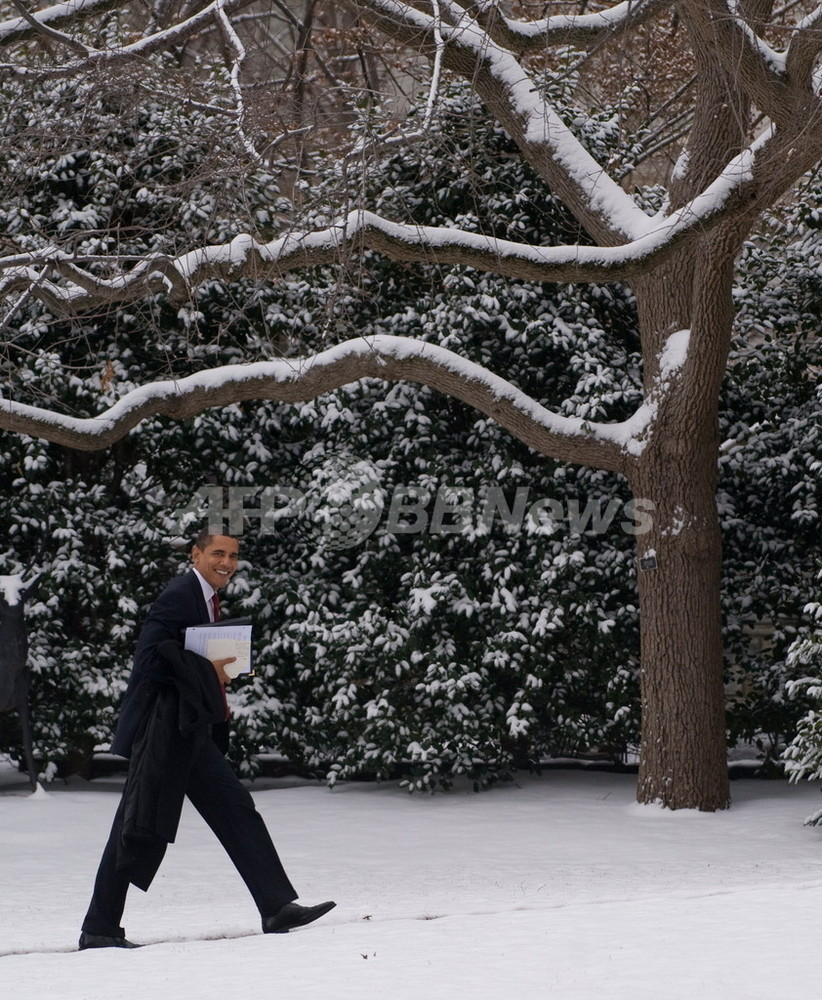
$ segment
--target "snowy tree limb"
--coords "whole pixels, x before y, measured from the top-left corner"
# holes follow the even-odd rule
[[[423,130],[427,130],[430,126],[438,98],[442,71],[442,60],[444,49],[444,42],[441,31],[441,22],[442,18],[439,4],[439,0],[432,0],[434,9],[435,21],[434,33],[436,48],[428,97],[426,104],[426,110],[423,125]]]
[[[421,127],[408,131],[402,129],[397,131],[394,125],[390,133],[371,138],[364,136],[359,139],[352,150],[345,156],[345,162],[351,162],[378,151],[383,152],[392,147],[409,145],[424,139],[431,126],[440,92],[443,64],[444,42],[441,30],[442,16],[439,0],[431,0],[434,13],[433,27],[436,50],[434,55],[431,76],[423,121]]]
[[[7,260],[17,261],[0,282],[0,296],[31,286],[35,296],[56,315],[66,314],[74,308],[98,304],[131,302],[163,291],[180,302],[188,297],[190,288],[172,259],[158,255],[149,255],[128,272],[109,279],[102,279],[84,270],[60,250],[54,248],[37,254],[21,255]],[[67,283],[60,284],[45,277],[49,270],[56,275],[67,279]]]
[[[458,399],[486,414],[535,451],[563,460],[625,473],[643,450],[652,432],[660,401],[683,362],[687,345],[687,330],[671,336],[661,363],[662,376],[649,396],[629,419],[612,425],[563,416],[549,410],[504,379],[446,349],[410,338],[379,336],[351,340],[310,357],[225,366],[176,380],[154,382],[132,390],[97,417],[79,418],[0,398],[0,429],[41,438],[77,450],[100,450],[113,445],[148,416],[164,415],[181,420],[209,409],[254,399],[299,403],[368,376],[388,381],[409,380],[423,384]]]
[[[42,78],[59,77],[82,72],[94,66],[115,66],[122,62],[145,57],[180,44],[212,23],[217,26],[221,13],[231,13],[251,4],[254,0],[214,0],[204,8],[182,21],[115,49],[92,50],[83,58],[72,63],[59,64],[51,68],[35,68],[24,71]],[[0,24],[0,44],[6,44],[26,36],[17,31],[13,22],[4,22],[9,26],[7,35],[3,36],[4,25]],[[104,7],[94,7],[93,12],[98,13]],[[29,26],[30,32],[36,32],[35,28]],[[70,20],[65,14],[62,20]]]
[[[253,143],[246,132],[245,125],[246,112],[240,80],[242,66],[247,54],[242,42],[237,34],[225,9],[226,5],[225,0],[216,0],[216,16],[218,25],[229,49],[232,53],[231,76],[231,84],[235,97],[238,135],[242,144],[253,161],[263,162]]]
[[[120,6],[118,0],[67,0],[67,2],[60,3],[31,12],[31,16],[41,25],[56,27],[65,24],[78,22],[84,19],[107,11]],[[39,29],[24,16],[0,22],[0,48],[19,41],[28,39],[39,33]]]
[[[562,14],[525,22],[506,17],[497,3],[485,4],[466,2],[461,4],[477,21],[497,44],[518,52],[538,51],[548,45],[570,45],[586,48],[606,38],[616,38],[623,31],[630,30],[652,18],[661,10],[671,6],[674,0],[624,0],[612,7],[588,14]]]
[[[734,81],[735,85],[774,121],[789,127],[795,114],[795,105],[785,68],[785,55],[771,48],[754,30],[741,14],[737,0],[683,0],[681,9],[694,34],[696,43],[714,54],[715,60]]]
[[[512,52],[498,45],[480,25],[455,4],[441,0],[440,8],[450,10],[449,23],[439,23],[433,16],[399,0],[356,0],[356,7],[381,32],[423,53],[433,60],[441,49],[444,66],[466,79],[512,137],[531,166],[565,202],[595,239],[606,244],[617,244],[636,237],[644,228],[644,217],[631,198],[587,151],[541,94],[539,86]]]
[[[589,154],[565,126],[514,53],[497,44],[483,27],[459,4],[442,0],[441,6],[451,8],[450,23],[441,25],[445,66],[465,79],[512,137],[528,163],[556,193],[597,242],[610,247],[635,240],[644,232],[645,224],[634,202]],[[725,77],[780,126],[787,140],[808,118],[808,101],[814,102],[819,114],[819,99],[808,93],[807,86],[793,85],[785,70],[785,55],[771,49],[740,15],[733,0],[684,0],[681,7],[704,57],[720,71],[713,79]],[[436,47],[434,19],[426,7],[396,0],[351,0],[381,33],[434,58]],[[494,5],[478,3],[466,5],[479,16],[487,16]],[[701,125],[710,131],[712,108],[705,106]],[[739,122],[740,143],[744,142],[745,122]],[[701,179],[703,186],[712,180],[709,174]],[[811,47],[798,47],[796,51],[808,53]]]
[[[37,280],[36,295],[58,314],[100,303],[129,302],[151,294],[166,293],[175,301],[185,301],[192,287],[211,277],[234,280],[243,276],[273,278],[297,269],[335,263],[352,251],[370,248],[398,261],[466,266],[522,280],[560,282],[628,280],[655,267],[687,243],[701,239],[709,229],[750,201],[757,188],[757,152],[767,145],[767,132],[754,147],[736,158],[719,178],[695,199],[667,217],[645,218],[645,231],[637,239],[618,247],[563,246],[545,247],[523,244],[450,228],[403,225],[357,209],[339,223],[321,231],[288,234],[263,244],[243,233],[229,243],[196,249],[176,258],[151,254],[126,273],[117,258],[94,257],[89,263],[105,264],[114,277],[101,277],[79,267],[78,261],[57,248],[0,258],[0,271],[7,271],[0,283],[0,295],[27,287]],[[49,266],[64,282],[43,279],[42,269]]]
[[[47,21],[39,19],[31,12],[27,10],[21,0],[12,0],[16,9],[20,11],[21,17],[39,34],[68,47],[83,58],[87,58],[91,53],[88,47],[70,36],[63,33],[48,25]]]
[[[804,87],[814,88],[813,73],[817,58],[822,50],[822,3],[805,18],[797,24],[788,46],[785,59],[788,76]]]

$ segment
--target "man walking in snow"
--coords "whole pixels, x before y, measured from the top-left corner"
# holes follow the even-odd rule
[[[96,876],[92,900],[82,925],[79,948],[134,947],[120,925],[130,883],[146,891],[177,828],[183,797],[187,796],[221,842],[247,886],[260,913],[264,933],[282,933],[314,921],[334,907],[334,901],[306,907],[295,902],[297,896],[249,792],[237,778],[224,755],[228,740],[228,712],[225,701],[226,666],[232,659],[210,661],[182,648],[184,628],[216,621],[219,616],[219,590],[227,584],[238,567],[239,545],[237,538],[202,531],[191,550],[192,569],[167,585],[153,605],[137,641],[133,670],[124,699],[111,751],[130,759],[128,778]]]

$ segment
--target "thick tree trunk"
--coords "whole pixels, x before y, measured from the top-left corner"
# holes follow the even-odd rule
[[[657,802],[669,808],[723,809],[729,804],[720,604],[721,545],[714,491],[706,461],[697,469],[692,461],[684,462],[674,449],[647,463],[644,479],[656,486],[644,495],[655,499],[654,528],[638,539],[638,575],[641,631],[642,738],[637,796],[640,802]]]
[[[658,354],[663,338],[678,328],[690,328],[690,340],[684,368],[661,406],[654,435],[630,479],[635,496],[654,501],[653,529],[637,538],[639,600],[640,604],[642,731],[638,800],[659,803],[669,808],[722,809],[730,803],[727,764],[721,608],[721,538],[716,503],[719,392],[727,358],[733,315],[731,296],[734,249],[729,233],[726,238],[707,241],[702,253],[674,264],[650,286],[638,289],[649,380],[658,374]]]

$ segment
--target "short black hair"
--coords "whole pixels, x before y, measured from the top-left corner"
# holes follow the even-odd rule
[[[215,534],[220,534],[233,539],[239,541],[238,537],[229,533],[212,531],[209,526],[204,526],[198,533],[194,541],[193,546],[203,551],[210,544]]]

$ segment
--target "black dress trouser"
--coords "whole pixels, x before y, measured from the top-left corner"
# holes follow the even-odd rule
[[[262,818],[256,809],[251,795],[242,784],[213,740],[206,739],[194,759],[186,787],[186,795],[220,841],[249,890],[262,917],[273,915],[285,904],[296,899],[297,895],[287,876]],[[116,867],[117,847],[121,832],[125,795],[118,807],[97,873],[91,902],[82,926],[84,932],[97,935],[124,936],[121,922],[130,882]]]

